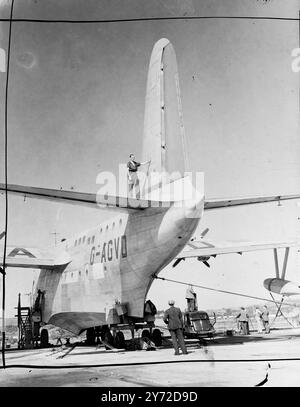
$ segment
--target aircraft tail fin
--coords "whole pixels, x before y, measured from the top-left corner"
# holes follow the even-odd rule
[[[146,196],[153,190],[159,188],[163,185],[174,181],[183,177],[188,168],[187,158],[186,143],[183,120],[176,56],[172,45],[168,39],[162,38],[155,44],[152,52],[149,66],[145,106],[142,161],[150,161],[148,165],[145,165],[144,171],[146,176],[144,184],[143,195]]]

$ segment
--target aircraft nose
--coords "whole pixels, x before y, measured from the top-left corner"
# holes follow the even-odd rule
[[[158,237],[161,243],[164,241],[168,241],[171,239],[183,238],[187,234],[192,233],[197,225],[202,214],[204,204],[202,199],[202,202],[192,201],[187,204],[175,205],[167,211],[163,218],[159,228]]]

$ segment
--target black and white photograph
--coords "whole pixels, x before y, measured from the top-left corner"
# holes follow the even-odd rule
[[[96,392],[92,405],[167,403],[199,404],[203,399],[199,388],[269,388],[300,388],[300,0],[0,0],[0,261],[1,337],[0,388],[68,388]]]

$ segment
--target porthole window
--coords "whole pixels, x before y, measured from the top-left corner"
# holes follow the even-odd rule
[[[114,230],[115,226],[115,223],[113,222],[112,227]]]
[[[75,240],[74,246],[77,246],[77,240]]]
[[[85,241],[85,236],[83,236],[82,243],[86,242]]]
[[[119,226],[123,225],[122,224],[122,219],[120,219],[119,222]]]
[[[103,230],[102,229],[101,227],[100,229],[100,234],[101,234]]]
[[[107,232],[109,227],[109,226],[107,224],[106,229]]]
[[[92,243],[94,243],[95,239],[95,236],[93,236],[91,242]]]
[[[87,244],[89,245],[90,243],[90,239],[91,241],[90,236],[87,240]]]
[[[86,275],[88,275],[88,269],[86,269]]]
[[[81,243],[81,238],[79,238],[78,243],[79,246]]]

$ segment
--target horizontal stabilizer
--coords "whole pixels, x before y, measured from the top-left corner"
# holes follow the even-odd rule
[[[107,195],[103,195],[92,193],[88,193],[51,189],[45,188],[33,187],[9,184],[7,187],[8,193],[20,195],[24,197],[28,197],[68,203],[96,208],[112,209],[125,210],[142,210],[149,207],[155,208],[166,207],[171,202],[153,201],[145,199],[139,199],[117,196]],[[0,183],[0,191],[5,191],[5,185]]]
[[[5,262],[6,267],[26,268],[41,269],[53,269],[56,267],[53,259],[40,259],[36,258],[32,259],[26,258],[11,258],[7,257],[6,260],[6,264]],[[3,265],[3,258],[1,255],[0,260],[0,264]]]
[[[35,248],[31,248],[15,247],[9,246],[7,248],[5,264],[6,267],[28,268],[53,270],[53,269],[65,266],[71,262],[71,259],[68,253],[64,252],[60,252],[56,255],[54,251],[53,252],[45,250]],[[3,265],[3,254],[0,257],[0,265]],[[0,249],[0,253],[4,252]]]
[[[285,200],[300,199],[300,194],[295,194],[293,195],[280,195],[261,197],[249,197],[243,198],[221,199],[211,199],[205,200],[204,209],[206,210],[222,208],[240,206],[246,205],[263,203],[272,202],[279,202]]]

